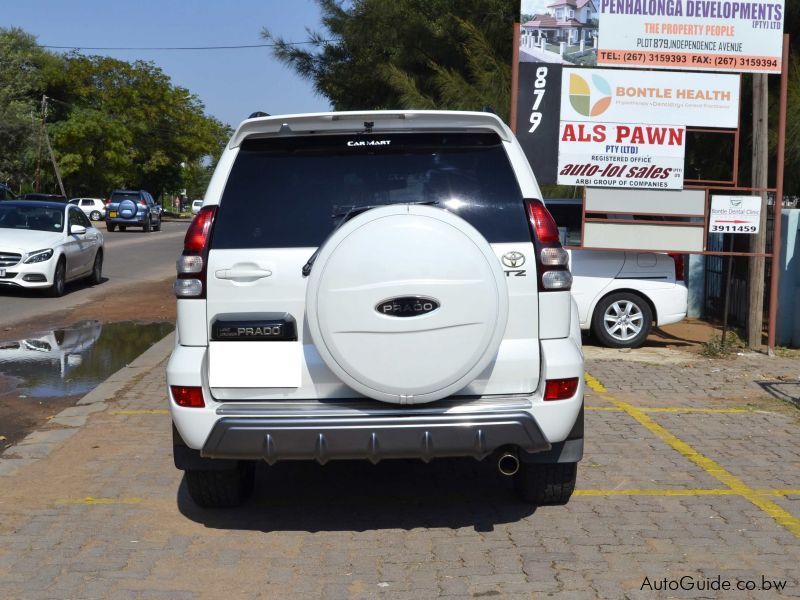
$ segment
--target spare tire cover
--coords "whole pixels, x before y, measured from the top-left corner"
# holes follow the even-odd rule
[[[372,209],[343,224],[322,246],[309,277],[306,296],[307,322],[313,341],[324,362],[344,383],[362,394],[381,401],[405,404],[430,402],[451,395],[470,383],[492,362],[503,338],[508,314],[508,296],[504,272],[491,247],[476,229],[454,214],[430,206],[402,204]]]
[[[120,202],[118,207],[118,211],[120,215],[124,218],[132,218],[136,215],[137,211],[137,205],[131,200],[127,199]]]

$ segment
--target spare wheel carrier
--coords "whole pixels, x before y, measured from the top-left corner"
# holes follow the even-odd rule
[[[474,227],[452,213],[426,205],[398,204],[368,210],[342,225],[322,246],[310,274],[306,294],[307,323],[318,352],[328,367],[349,387],[369,397],[389,403],[414,404],[429,402],[450,396],[469,384],[493,361],[504,335],[508,314],[508,295],[504,271],[490,245]],[[422,310],[412,305],[415,298],[425,304]]]

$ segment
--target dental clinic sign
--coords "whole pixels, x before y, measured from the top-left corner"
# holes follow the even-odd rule
[[[782,51],[785,5],[785,0],[756,1],[709,0],[598,0],[599,36],[597,64],[601,66],[625,66],[635,68],[653,68],[760,73],[780,73],[782,69]]]

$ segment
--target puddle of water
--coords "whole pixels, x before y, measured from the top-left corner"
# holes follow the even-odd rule
[[[33,398],[52,398],[85,395],[110,375],[126,365],[174,329],[174,324],[165,322],[150,323],[130,322],[102,323],[98,321],[83,321],[69,327],[31,336],[21,340],[0,341],[0,380],[7,380],[15,396]]]

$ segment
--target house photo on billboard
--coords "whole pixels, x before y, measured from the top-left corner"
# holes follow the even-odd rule
[[[594,0],[522,0],[520,20],[520,62],[543,62],[592,66],[597,63],[598,11]]]

